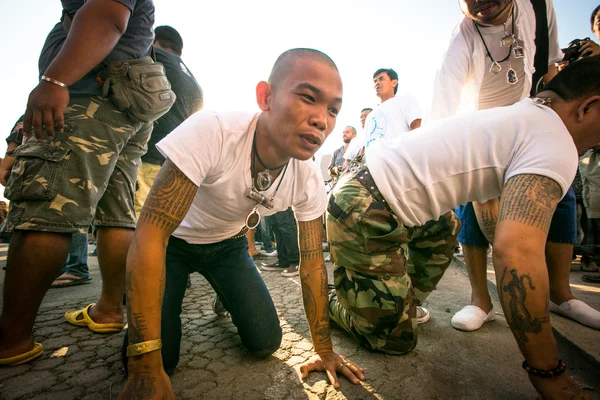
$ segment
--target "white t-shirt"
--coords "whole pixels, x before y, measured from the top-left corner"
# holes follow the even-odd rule
[[[347,159],[352,159],[364,145],[366,155],[370,145],[375,141],[381,139],[388,140],[393,139],[394,136],[411,130],[410,126],[413,121],[423,118],[422,110],[417,101],[413,96],[407,95],[399,95],[387,100],[381,104],[367,116],[364,133],[360,138],[358,137],[351,143],[344,156]],[[390,125],[395,128],[389,129]]]
[[[578,155],[573,140],[559,116],[549,107],[536,104],[530,99],[525,99],[511,106],[462,114],[401,135],[391,141],[378,141],[373,146],[373,157],[367,156],[367,163],[377,186],[393,211],[408,226],[420,226],[469,201],[483,202],[499,196],[507,180],[518,174],[534,174],[549,177],[559,184],[564,195],[573,181],[577,167]]]
[[[454,30],[448,47],[435,78],[430,113],[424,123],[455,115],[458,110],[476,109],[484,80],[489,72],[489,66],[486,62],[486,51],[471,19],[464,17]],[[535,71],[534,67],[536,20],[535,13],[530,0],[515,0],[516,9],[515,20],[515,29],[524,49],[524,77],[521,92],[517,94],[519,99],[528,97],[532,85],[531,78]],[[553,6],[553,0],[546,0],[549,42],[549,54],[548,65],[552,65],[562,59],[563,55],[559,44],[555,12]],[[506,76],[506,63],[502,63],[503,70],[499,75]],[[503,106],[508,104],[496,104],[496,106]]]
[[[200,111],[189,118],[171,133],[157,144],[159,151],[176,165],[199,189],[188,212],[180,225],[174,232],[174,236],[185,240],[191,244],[202,244],[215,243],[226,239],[238,233],[244,225],[246,218],[257,204],[246,197],[252,185],[251,176],[251,157],[253,137],[259,114],[234,112],[218,113],[207,111]],[[286,210],[291,205],[298,221],[312,221],[325,213],[327,201],[323,179],[315,162],[311,160],[303,161],[291,159],[280,186],[274,198],[274,209],[269,210],[258,204],[258,210],[262,217]],[[270,199],[281,179],[282,173],[267,191],[261,193]]]
[[[513,51],[508,47],[502,47],[500,44],[501,40],[505,35],[505,30],[503,26],[495,26],[491,27],[479,27],[486,44],[491,52],[493,58],[498,62],[505,58],[510,51],[509,61],[500,63],[502,70],[497,74],[489,73],[492,63],[489,57],[485,57],[485,71],[488,71],[484,75],[478,98],[477,109],[482,110],[497,107],[511,105],[521,100],[524,92],[526,83],[524,58],[514,58],[514,51],[516,45],[512,45]],[[509,69],[509,62],[514,71],[516,72],[518,80],[515,84],[509,84],[507,80],[507,73]],[[519,32],[516,28],[514,33],[517,38],[517,42],[519,46],[523,47],[524,43],[519,36]],[[507,32],[512,32],[512,20],[509,16],[506,29]]]

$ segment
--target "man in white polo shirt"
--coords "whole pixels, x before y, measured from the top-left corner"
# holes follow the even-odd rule
[[[255,93],[261,113],[221,113],[202,111],[193,115],[157,145],[167,159],[160,171],[142,210],[127,262],[127,285],[129,329],[127,350],[129,379],[122,393],[124,399],[152,390],[159,399],[172,394],[166,371],[171,372],[178,363],[181,337],[180,313],[188,273],[199,272],[205,276],[230,314],[243,344],[254,355],[265,358],[279,348],[282,334],[275,307],[261,276],[248,254],[246,231],[256,226],[260,218],[293,207],[298,222],[302,291],[315,349],[323,358],[331,371],[343,361],[333,350],[329,337],[325,298],[316,303],[314,293],[327,292],[327,282],[320,279],[326,272],[322,251],[322,216],[326,207],[326,196],[321,174],[311,158],[333,129],[342,103],[342,83],[336,66],[326,54],[311,49],[293,49],[282,54],[275,63],[268,82],[259,82]]]
[[[535,389],[546,399],[559,392],[570,398],[585,398],[581,389],[565,372],[565,365],[558,357],[549,316],[549,287],[544,255],[546,239],[556,205],[567,192],[575,174],[579,154],[600,142],[600,56],[584,58],[568,67],[554,78],[537,98],[523,100],[512,106],[474,112],[446,119],[414,132],[405,133],[392,140],[374,142],[372,156],[367,148],[366,163],[357,161],[341,179],[331,193],[328,208],[327,229],[332,260],[334,264],[335,294],[330,295],[329,316],[367,348],[391,354],[410,352],[417,344],[416,306],[422,303],[434,288],[451,261],[460,223],[451,210],[468,201],[484,201],[501,196],[499,218],[494,222],[494,265],[504,313],[525,359],[524,366]],[[315,358],[301,365],[303,376],[320,368]]]

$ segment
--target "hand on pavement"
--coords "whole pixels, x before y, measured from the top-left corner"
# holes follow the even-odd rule
[[[122,400],[139,399],[175,399],[169,378],[162,368],[139,372],[129,374],[129,377],[125,385],[117,398]]]
[[[64,110],[68,105],[70,96],[69,95],[68,89],[45,81],[40,81],[37,87],[30,93],[24,118],[23,125],[23,129],[24,135],[30,136],[34,133],[38,141],[44,140],[44,130],[48,138],[54,138],[55,129],[62,132],[64,128]]]
[[[320,354],[315,355],[305,362],[300,365],[301,378],[305,380],[312,371],[326,371],[328,377],[331,383],[336,389],[340,387],[340,384],[336,373],[340,373],[350,380],[353,384],[359,384],[361,380],[365,380],[364,370],[356,364],[342,356],[332,352],[333,353]]]

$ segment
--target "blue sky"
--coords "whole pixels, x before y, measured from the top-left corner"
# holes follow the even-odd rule
[[[338,65],[344,84],[344,105],[334,132],[326,142],[321,152],[331,152],[341,144],[341,133],[345,125],[360,126],[358,119],[361,108],[377,105],[371,78],[373,72],[380,67],[393,67],[400,75],[400,92],[415,95],[425,109],[429,104],[432,80],[453,28],[462,17],[457,0],[377,0],[370,2],[354,0],[307,0],[295,2],[276,0],[192,2],[188,0],[155,0],[157,25],[168,24],[179,30],[184,40],[183,58],[200,83],[205,93],[205,107],[209,109],[233,109],[256,110],[254,91],[257,82],[267,78],[273,63],[280,53],[292,47],[312,47],[327,52]],[[4,21],[0,26],[0,37],[5,38],[3,48],[5,62],[0,64],[2,84],[0,134],[7,136],[15,121],[24,111],[28,94],[38,81],[37,60],[46,35],[60,17],[60,0],[29,0],[21,2],[1,2],[0,11]],[[599,0],[554,0],[561,46],[576,38],[591,36],[589,17]],[[0,140],[0,152],[4,153],[6,144]]]

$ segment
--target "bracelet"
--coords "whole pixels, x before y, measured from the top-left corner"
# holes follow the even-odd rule
[[[544,378],[548,378],[557,377],[563,374],[566,370],[567,364],[561,359],[559,359],[557,367],[549,370],[540,370],[530,367],[526,361],[523,361],[522,366],[530,375],[536,376]]]
[[[127,346],[127,357],[137,356],[146,353],[161,349],[162,347],[162,340],[160,339],[153,340],[134,344]]]
[[[50,78],[46,76],[42,75],[40,79],[54,84],[64,88],[69,88],[67,87],[69,86],[64,83],[54,79]]]

